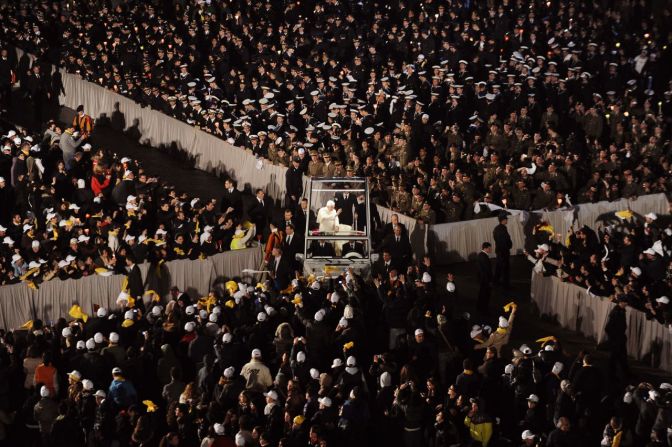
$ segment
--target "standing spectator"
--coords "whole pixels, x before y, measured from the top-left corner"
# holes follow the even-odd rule
[[[490,259],[490,255],[492,251],[492,245],[488,242],[484,242],[482,245],[482,249],[478,255],[478,271],[479,289],[476,307],[480,314],[485,316],[489,315],[489,303],[491,296],[491,284],[493,279],[492,268],[492,264]],[[499,261],[499,254],[497,260]]]
[[[493,236],[495,243],[496,262],[493,280],[494,284],[500,284],[506,289],[508,289],[510,284],[510,274],[509,270],[510,256],[510,251],[513,246],[511,238],[506,227],[508,220],[508,214],[505,211],[498,216],[499,223],[495,228],[493,232]]]

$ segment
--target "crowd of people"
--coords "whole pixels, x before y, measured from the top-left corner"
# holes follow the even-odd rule
[[[607,297],[624,302],[635,309],[645,312],[648,318],[672,328],[672,307],[669,302],[672,295],[672,222],[669,214],[660,216],[652,212],[642,216],[626,209],[606,215],[604,225],[594,229],[587,226],[572,230],[566,237],[554,234],[553,230],[545,221],[538,225],[535,238],[538,245],[535,251],[527,255],[537,273],[556,276],[563,280],[586,288],[591,296]]]
[[[174,259],[201,259],[223,251],[242,249],[257,242],[276,225],[285,234],[291,234],[294,228],[305,228],[306,218],[312,219],[315,214],[307,212],[307,201],[284,211],[281,221],[274,221],[275,213],[273,202],[259,189],[254,200],[248,201],[230,179],[223,183],[226,190],[220,203],[214,199],[201,199],[177,192],[173,186],[148,174],[136,161],[88,143],[92,129],[90,119],[81,107],[71,126],[63,130],[51,121],[43,135],[36,135],[19,128],[7,129],[1,138],[2,150],[0,157],[0,285],[27,282],[32,288],[53,278],[67,279],[93,275],[124,274],[140,263],[149,262],[155,266]],[[135,277],[132,297],[142,295],[137,289],[143,284]],[[265,248],[269,257],[272,244]]]
[[[556,337],[545,337],[512,349],[508,346],[518,307],[514,301],[502,307],[495,320],[456,311],[459,292],[450,278],[447,286],[439,288],[432,262],[426,258],[401,274],[394,268],[372,284],[351,271],[329,278],[298,278],[281,291],[272,282],[242,277],[216,285],[206,297],[195,300],[173,287],[166,299],[158,296],[133,303],[121,298],[116,309],[97,308],[94,315],[76,314],[74,320],[59,319],[53,326],[36,319],[26,326],[27,330],[3,332],[0,347],[0,373],[4,379],[0,394],[0,445],[51,446],[335,446],[339,445],[470,446],[669,446],[672,385],[613,381],[611,373],[594,364],[589,351],[570,358]]]
[[[301,175],[370,177],[375,200],[431,224],[480,217],[473,204],[481,202],[524,211],[668,191],[672,105],[669,64],[670,6],[661,2],[618,1],[608,8],[601,2],[308,2],[114,1],[90,2],[7,2],[0,5],[0,39],[38,57],[34,64],[26,53],[18,61],[9,47],[0,51],[0,100],[3,110],[12,106],[14,88],[31,100],[39,124],[45,104],[56,101],[62,87],[49,62],[218,136],[269,161],[288,166],[286,207],[278,215],[262,189],[246,198],[231,179],[225,181],[222,201],[199,200],[148,174],[141,164],[90,143],[95,124],[82,105],[67,129],[51,121],[40,134],[5,128],[0,140],[0,285],[24,281],[33,288],[51,279],[125,273],[127,280],[114,308],[95,307],[91,316],[76,308],[55,323],[32,320],[20,330],[0,330],[0,446],[166,447],[399,445],[412,446],[672,447],[672,384],[640,382],[631,376],[625,349],[625,309],[629,304],[668,326],[672,321],[669,302],[672,231],[667,216],[616,212],[601,229],[574,229],[565,241],[544,222],[536,228],[537,251],[527,255],[536,270],[586,287],[591,295],[612,297],[617,303],[607,323],[609,366],[603,370],[591,351],[570,355],[553,335],[513,347],[509,341],[519,316],[516,302],[490,304],[492,281],[509,291],[510,240],[505,212],[478,260],[481,290],[474,310],[449,273],[444,284],[430,257],[414,260],[407,229],[396,219],[377,226],[382,238],[370,281],[349,270],[326,277],[302,277],[296,256],[304,240],[293,232],[307,225],[321,231],[357,223],[358,198],[344,193],[325,205],[324,219],[313,214],[303,196]],[[245,247],[254,241],[263,245],[267,275],[261,279],[243,275],[215,283],[207,296],[197,299],[173,287],[163,293],[158,278],[142,278],[137,264],[146,261],[157,267],[171,259],[196,259]],[[498,257],[493,275],[489,256],[493,249]]]
[[[487,2],[431,3],[342,2],[318,4],[307,2],[188,2],[7,2],[0,11],[4,22],[0,37],[51,63],[218,136],[269,161],[290,167],[297,157],[301,171],[312,176],[344,175],[349,168],[358,175],[372,176],[382,203],[425,221],[449,222],[478,217],[472,205],[479,200],[514,209],[556,209],[566,205],[669,191],[669,125],[672,114],[670,68],[663,62],[669,55],[669,5],[625,0],[609,5],[599,2],[539,2],[494,4]],[[17,62],[16,77],[28,86],[28,56]],[[59,91],[58,79],[46,92]],[[423,203],[427,203],[434,213],[423,212]]]

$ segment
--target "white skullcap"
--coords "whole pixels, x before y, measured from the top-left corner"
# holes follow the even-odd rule
[[[86,348],[89,350],[94,350],[96,346],[95,341],[91,338],[86,341]]]
[[[103,343],[104,339],[103,334],[99,332],[96,332],[94,336],[94,342],[98,344]]]
[[[338,303],[340,299],[340,297],[336,291],[335,291],[331,294],[330,298],[330,302],[336,304],[334,303]]]
[[[115,332],[111,332],[109,335],[109,341],[112,343],[118,343],[120,338],[118,333]]]
[[[83,340],[79,340],[76,345],[76,349],[81,350],[86,349],[86,344]]]
[[[507,328],[509,327],[509,323],[507,319],[501,316],[500,316],[498,320],[498,323],[499,327],[503,328]]]
[[[356,358],[353,356],[349,356],[346,361],[346,366],[351,367],[357,366],[356,365]]]
[[[213,313],[211,313],[208,318],[209,322],[213,323],[217,323],[218,319],[217,314]]]
[[[300,363],[301,363],[305,362],[306,358],[306,356],[305,352],[301,351],[299,351],[296,356],[296,361]]]
[[[425,283],[430,283],[432,279],[430,274],[428,272],[424,272],[422,276],[422,282]]]
[[[317,311],[314,316],[314,319],[318,322],[322,321],[325,315],[325,311],[322,309],[321,309]]]
[[[97,316],[101,318],[104,318],[107,314],[107,310],[104,308],[102,307],[97,310]]]
[[[40,396],[44,398],[45,398],[49,397],[50,393],[48,388],[46,386],[42,386],[40,390]]]
[[[62,337],[66,338],[70,336],[72,333],[71,329],[70,327],[67,327],[63,328],[61,333],[62,335]]]
[[[631,392],[627,392],[624,394],[623,401],[624,403],[628,404],[632,403],[633,399],[632,394]]]
[[[197,325],[193,322],[192,321],[185,323],[184,330],[187,332],[193,332],[196,326]]]
[[[456,286],[455,286],[454,282],[450,281],[448,283],[447,281],[446,287],[447,291],[451,293],[455,291],[456,290]]]
[[[134,320],[134,315],[132,310],[127,310],[124,314],[124,319],[127,320]]]
[[[535,435],[529,430],[524,430],[521,436],[522,440],[534,439]]]
[[[251,357],[254,358],[261,358],[262,356],[262,354],[260,350],[258,349],[253,349],[251,353]]]
[[[344,309],[344,312],[343,317],[347,319],[350,319],[354,318],[354,310],[351,305],[346,305]]]
[[[223,373],[224,377],[228,378],[232,378],[233,377],[235,372],[235,368],[232,366],[230,366],[225,369]]]
[[[195,311],[195,307],[192,305],[190,305],[185,308],[185,313],[188,315],[193,315]]]
[[[332,400],[328,397],[318,398],[318,402],[326,407],[331,407],[332,403]]]
[[[232,334],[227,332],[222,337],[222,342],[227,344],[232,342]]]

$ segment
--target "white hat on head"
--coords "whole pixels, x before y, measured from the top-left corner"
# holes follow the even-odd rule
[[[663,304],[669,304],[670,302],[669,298],[666,296],[662,296],[658,298],[657,297],[656,302]]]
[[[346,361],[346,366],[351,367],[353,367],[357,365],[356,358],[353,356],[349,356]]]
[[[456,286],[455,286],[454,282],[450,281],[448,283],[447,281],[446,287],[447,291],[451,293],[455,291],[456,290]]]
[[[50,392],[48,388],[46,386],[42,386],[40,390],[40,396],[44,398],[46,398],[50,396]]]
[[[322,397],[324,398],[319,398],[318,401],[320,404],[326,407],[331,407],[332,403],[332,400],[328,397]]]
[[[99,332],[96,332],[94,336],[94,342],[98,344],[103,343],[104,339],[103,334]]]
[[[651,212],[647,214],[646,213],[645,217],[651,220],[655,220],[657,219],[657,215],[655,213]]]
[[[522,346],[521,344],[520,350],[524,355],[528,355],[532,354],[532,351],[530,347],[525,344],[523,344]]]
[[[193,322],[192,321],[185,323],[184,330],[187,332],[193,332],[196,326],[197,325]]]
[[[89,350],[94,350],[96,347],[95,340],[94,342],[93,338],[89,338],[86,342],[86,348]]]
[[[305,352],[301,351],[299,351],[296,356],[296,361],[299,363],[304,363],[306,359],[306,355]]]
[[[430,283],[432,280],[431,276],[428,272],[424,272],[421,279],[423,283]]]
[[[672,391],[672,384],[666,382],[659,384],[659,389],[662,390],[668,391]]]
[[[314,316],[314,319],[318,322],[322,321],[326,313],[323,309],[321,309],[317,311]]]
[[[232,366],[230,366],[225,369],[223,373],[224,377],[228,378],[232,378],[233,377],[235,372],[235,368]]]
[[[342,360],[339,358],[335,358],[332,363],[331,368],[336,368],[342,366],[343,364]]]
[[[105,317],[107,315],[107,311],[106,308],[100,307],[97,311],[97,316],[101,318]]]
[[[76,345],[76,349],[81,350],[82,350],[86,349],[86,345],[85,341],[81,340],[79,340]]]
[[[190,305],[185,308],[185,313],[188,315],[193,315],[195,311],[195,307],[192,305]]]
[[[317,380],[319,379],[320,373],[316,368],[311,368],[309,371],[310,375],[312,379]]]
[[[124,319],[127,320],[134,320],[134,315],[132,310],[127,310],[124,314]]]
[[[474,325],[473,327],[472,325],[472,330],[470,332],[470,338],[474,338],[480,334],[482,333],[482,329],[480,325]]]
[[[563,371],[564,367],[563,363],[559,362],[555,362],[552,368],[552,372],[557,375],[558,375]]]
[[[512,374],[515,368],[513,364],[507,364],[504,369],[505,374]]]
[[[260,350],[255,348],[255,349],[252,350],[251,355],[252,358],[257,358],[257,359],[262,357],[262,354]]]
[[[641,276],[642,272],[640,268],[638,267],[630,267],[631,273],[638,277]]]
[[[216,435],[220,435],[220,436],[225,434],[225,429],[223,424],[219,423],[215,423],[214,426],[214,431]]]
[[[535,435],[529,430],[524,430],[521,436],[522,440],[534,439]]]
[[[109,335],[109,341],[112,343],[118,343],[120,338],[118,333],[115,332],[111,332]]]
[[[95,394],[93,394],[97,397],[104,398],[106,398],[106,394],[105,391],[101,390],[97,390]]]
[[[532,394],[526,399],[529,401],[534,403],[538,403],[539,402],[539,398],[536,394]]]
[[[218,321],[218,317],[216,313],[211,313],[208,318],[208,321],[211,323],[217,323]]]
[[[83,389],[88,391],[93,390],[94,386],[93,382],[92,381],[88,379],[84,379],[82,382]]]
[[[338,326],[345,328],[349,327],[348,326],[348,320],[345,318],[341,318],[338,323]]]
[[[272,390],[265,393],[264,392],[264,396],[273,400],[277,401],[278,399],[278,395],[276,391]]]
[[[335,291],[331,294],[330,298],[330,302],[334,304],[339,302],[340,298],[340,297],[336,291]]]
[[[70,327],[67,327],[63,328],[61,333],[62,337],[66,338],[72,334],[71,328]]]
[[[233,338],[231,333],[227,332],[228,333],[223,334],[222,338],[222,342],[226,344],[231,343]]]
[[[74,370],[69,373],[68,372],[68,377],[76,381],[80,381],[82,379],[82,375],[79,371],[75,370]]]
[[[120,367],[114,367],[112,370],[112,374],[115,375],[123,374],[122,373],[122,371]]]
[[[415,330],[414,334],[415,336],[424,335],[424,330],[420,328],[419,328]]]
[[[507,319],[502,316],[500,316],[498,320],[498,323],[499,327],[503,328],[507,328],[509,327],[509,323]]]
[[[156,317],[160,315],[162,310],[161,306],[157,305],[155,306],[153,306],[151,310],[151,314]]]
[[[264,312],[259,312],[257,316],[257,320],[258,322],[262,322],[266,320],[267,316],[268,315]]]
[[[643,253],[648,255],[652,255],[652,256],[656,254],[656,252],[652,249],[654,248],[647,248]]]

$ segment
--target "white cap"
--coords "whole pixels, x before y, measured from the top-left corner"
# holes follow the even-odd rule
[[[542,244],[537,246],[537,249],[540,250],[548,252],[549,251],[549,247],[548,244]]]
[[[76,344],[76,349],[81,350],[82,350],[86,349],[86,345],[85,341],[82,340],[78,340]]]
[[[97,397],[106,398],[106,394],[105,391],[101,390],[97,390],[95,394],[93,394]]]
[[[98,344],[103,343],[104,339],[103,334],[99,332],[96,332],[94,336],[94,342]]]
[[[88,379],[84,379],[82,382],[83,389],[88,391],[93,390],[94,386],[92,381]]]
[[[14,244],[14,241],[10,238],[12,237],[7,236],[3,238],[3,244],[10,245],[10,246]]]
[[[336,368],[342,366],[343,364],[342,360],[339,358],[335,358],[332,363],[331,368]]]
[[[312,379],[317,380],[319,379],[320,373],[316,368],[311,368],[309,371],[310,375]]]
[[[419,328],[415,330],[414,335],[416,336],[420,335],[424,335],[424,333],[423,329]]]
[[[22,257],[21,255],[17,253],[12,256],[12,261],[15,262],[16,262],[22,259]]]
[[[85,180],[83,179],[78,179],[77,182],[78,189],[84,189],[85,187]]]
[[[552,368],[552,372],[557,375],[558,375],[563,371],[564,367],[563,363],[559,362],[555,362],[555,363]]]
[[[296,356],[296,361],[300,363],[304,363],[306,359],[306,355],[305,352],[301,351],[299,351]]]
[[[122,371],[120,367],[114,367],[112,370],[112,374],[115,375],[122,374]]]
[[[503,328],[507,328],[509,327],[509,323],[507,319],[501,316],[500,315],[498,322],[499,327]]]
[[[645,218],[647,218],[652,220],[656,220],[657,219],[657,215],[655,213],[651,212],[647,214],[646,213]]]
[[[633,398],[631,392],[627,392],[624,394],[623,401],[624,403],[628,404],[632,403]]]
[[[322,309],[321,309],[317,311],[314,316],[314,319],[318,322],[322,321],[324,317],[326,312]]]
[[[211,313],[208,318],[208,321],[211,323],[217,323],[218,319],[218,317],[216,313]]]
[[[454,282],[450,281],[448,283],[447,281],[446,287],[447,291],[451,293],[455,291],[456,290],[456,286],[455,286]]]
[[[40,242],[37,240],[33,240],[31,244],[32,247],[35,248],[39,248],[40,246]]]
[[[424,272],[422,276],[422,282],[425,283],[430,283],[432,280],[431,276],[428,272]]]
[[[131,159],[127,157],[123,157],[121,160],[121,163],[127,163],[131,161]]]
[[[89,338],[86,342],[86,348],[89,350],[94,350],[96,346],[95,342],[93,338]]]
[[[659,397],[659,393],[655,390],[649,390],[648,394],[648,398],[651,400],[655,400]]]
[[[357,366],[356,365],[356,358],[353,356],[349,356],[346,360],[346,366],[351,367]]]
[[[328,397],[322,397],[324,398],[319,398],[318,401],[321,404],[326,407],[331,407],[332,403],[332,400]]]
[[[66,338],[72,334],[71,328],[70,327],[67,327],[63,328],[61,333],[62,337]]]
[[[267,316],[268,315],[264,312],[259,312],[257,316],[257,320],[258,322],[262,322],[266,320]]]
[[[668,391],[672,390],[672,384],[665,382],[660,384],[659,389],[663,390]]]
[[[521,436],[522,440],[534,439],[535,435],[529,430],[525,430],[522,434]]]
[[[227,332],[222,337],[222,342],[226,344],[231,343],[233,338],[231,333]]]
[[[224,435],[225,433],[225,429],[223,424],[219,423],[215,423],[214,426],[214,431],[216,435]]]
[[[631,273],[638,277],[641,276],[642,272],[640,268],[638,267],[630,267]]]
[[[260,350],[255,348],[255,349],[252,350],[251,355],[252,358],[256,358],[258,359],[262,357],[261,351]]]
[[[278,395],[276,391],[272,390],[264,394],[264,396],[273,400],[277,401],[278,399]]]
[[[44,398],[45,398],[49,397],[50,393],[48,388],[46,386],[42,386],[40,390],[40,396]]]
[[[68,373],[69,378],[71,378],[76,381],[80,381],[82,379],[82,375],[79,371],[75,370],[71,371],[73,372]]]
[[[132,310],[127,310],[124,315],[124,319],[127,320],[134,320],[134,315]]]
[[[115,332],[111,332],[109,335],[109,341],[112,343],[118,343],[120,338],[118,333]]]
[[[185,308],[185,313],[188,315],[193,315],[195,311],[195,307],[192,305],[190,305]]]
[[[532,394],[526,399],[531,402],[537,403],[539,402],[539,398],[536,394]]]
[[[338,303],[340,299],[340,297],[336,291],[335,291],[331,294],[330,298],[330,302],[336,304],[334,303]]]
[[[223,373],[224,377],[228,378],[232,378],[233,377],[235,372],[235,368],[232,366],[230,366],[225,369]]]
[[[185,323],[184,330],[188,332],[193,332],[196,326],[197,325],[193,322],[192,321]]]
[[[513,364],[507,364],[504,369],[505,374],[512,374],[515,368]]]
[[[658,298],[657,297],[656,302],[663,304],[669,304],[670,301],[668,297],[664,296],[662,296]]]
[[[649,255],[654,255],[657,253],[652,249],[654,248],[650,248],[646,249],[643,253]]]
[[[528,355],[532,354],[532,351],[530,347],[529,348],[526,344],[522,344],[524,345],[521,345],[520,350],[523,354]]]
[[[97,311],[97,316],[101,318],[103,318],[107,315],[107,311],[106,308],[100,307]]]
[[[206,310],[205,309],[201,309],[199,312],[199,317],[203,320],[207,319],[208,318],[208,314]]]
[[[151,310],[151,314],[156,317],[160,315],[162,310],[161,306],[157,305],[154,305]]]
[[[348,326],[348,320],[345,318],[341,318],[338,323],[338,326],[345,328],[349,327]]]

